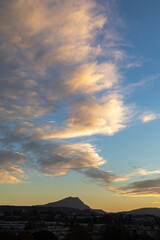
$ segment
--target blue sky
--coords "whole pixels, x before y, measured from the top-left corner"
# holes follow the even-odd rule
[[[93,207],[102,208],[107,211],[116,211],[147,206],[159,206],[160,187],[159,146],[159,124],[160,114],[159,105],[160,101],[159,94],[160,87],[159,80],[160,76],[159,67],[159,17],[160,4],[158,0],[152,1],[130,1],[123,0],[117,1],[94,1],[82,0],[81,2],[70,0],[61,1],[53,0],[44,1],[40,0],[31,1],[16,0],[12,1],[1,1],[0,6],[1,32],[0,47],[2,51],[0,85],[1,83],[0,110],[1,114],[0,121],[0,188],[3,196],[0,204],[12,204],[29,205],[55,201],[69,195],[78,196]]]

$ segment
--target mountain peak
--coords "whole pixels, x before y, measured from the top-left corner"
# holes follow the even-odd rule
[[[90,209],[90,207],[84,203],[77,197],[73,197],[69,196],[69,197],[63,199],[55,202],[53,202],[43,205],[45,207],[65,207],[79,209],[81,210]]]

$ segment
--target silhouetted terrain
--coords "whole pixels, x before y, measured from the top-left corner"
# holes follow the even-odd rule
[[[141,209],[136,209],[129,211],[122,212],[130,215],[144,215],[148,214],[149,215],[160,216],[160,208],[139,208]]]
[[[77,197],[68,197],[58,201],[45,204],[41,205],[27,206],[18,206],[0,205],[0,210],[7,210],[11,212],[18,210],[26,209],[27,211],[31,211],[35,210],[38,212],[44,211],[45,210],[47,212],[51,211],[54,212],[59,212],[67,214],[78,213],[82,212],[85,214],[92,212],[99,214],[106,214],[106,212],[100,209],[93,209],[89,206],[87,205]],[[120,213],[132,215],[149,215],[160,216],[160,208],[142,208],[138,209],[135,209],[130,211],[126,211],[120,212]],[[43,207],[43,211],[42,209]]]
[[[0,239],[14,240],[81,240],[79,239],[88,240],[130,240],[160,240],[160,217],[158,216],[160,209],[154,208],[137,209],[129,212],[100,214],[101,210],[97,212],[85,204],[79,199],[70,197],[57,202],[38,206],[0,206]],[[76,208],[66,207],[65,206],[73,206]],[[60,202],[60,206],[58,206]]]
[[[106,212],[100,209],[93,209],[89,207],[89,206],[85,204],[77,197],[69,197],[59,201],[48,203],[43,205],[25,206],[14,206],[5,205],[7,206],[1,205],[0,207],[0,211],[8,211],[11,213],[17,211],[25,211],[30,212],[34,211],[39,212],[45,211],[46,212],[57,212],[67,214],[71,214],[76,213],[76,214],[80,213],[84,215],[85,214],[87,215],[91,213],[100,214],[106,214]]]
[[[78,198],[79,197],[68,197],[59,201],[54,202],[45,204],[44,205],[40,205],[38,206],[45,207],[50,207],[54,208],[52,207],[69,208],[83,210],[88,210],[93,211],[99,214],[105,214],[106,212],[100,209],[92,209]]]
[[[59,201],[54,202],[42,205],[40,206],[43,207],[62,207],[73,208],[82,210],[86,210],[86,209],[90,210],[91,208],[87,205],[82,202],[78,197],[68,197]]]
[[[10,212],[17,211],[25,210],[29,212],[35,210],[38,212],[44,211],[47,212],[51,211],[54,212],[58,212],[67,214],[78,213],[88,214],[92,212],[99,214],[107,214],[106,212],[100,209],[93,209],[89,206],[87,205],[77,197],[68,197],[58,201],[45,204],[41,205],[27,206],[14,206],[4,205],[0,205],[0,210],[6,211],[6,210]],[[125,214],[134,215],[147,215],[160,216],[160,208],[141,208],[140,209],[136,209],[129,211],[125,211],[119,213]],[[43,211],[42,209],[43,207]]]

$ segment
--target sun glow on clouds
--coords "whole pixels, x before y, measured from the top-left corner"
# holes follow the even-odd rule
[[[117,178],[113,181],[118,182],[125,181],[135,176],[145,176],[149,175],[160,174],[160,170],[148,171],[144,170],[146,169],[138,168],[137,170],[129,174],[123,175],[118,178]]]
[[[118,48],[116,42],[121,38],[106,28],[110,24],[108,15],[96,1],[83,0],[79,1],[69,0],[60,1],[56,0],[36,0],[32,1],[18,0],[8,1],[2,0],[0,4],[1,38],[0,45],[1,55],[0,59],[1,63],[0,68],[2,74],[0,78],[1,89],[0,100],[0,141],[3,147],[0,151],[0,183],[17,183],[24,182],[27,177],[24,169],[25,164],[47,176],[58,176],[65,175],[70,170],[79,172],[89,178],[99,182],[107,184],[107,189],[116,192],[116,183],[127,180],[135,176],[156,174],[159,172],[139,169],[135,172],[118,177],[114,172],[99,169],[106,161],[98,154],[98,150],[90,143],[84,141],[78,142],[77,137],[91,136],[97,134],[112,135],[125,128],[132,119],[134,112],[132,105],[126,105],[124,91],[121,91],[121,81],[122,77],[119,71],[118,62],[123,60],[125,52]],[[66,105],[66,118],[63,123],[56,120],[55,114],[62,109],[64,101]],[[137,187],[138,183],[134,183],[118,190],[128,193]],[[155,114],[143,115],[142,121],[147,122],[156,118]],[[74,138],[74,144],[68,141]],[[52,122],[48,120],[52,115]],[[98,59],[102,56],[102,61]]]
[[[108,97],[105,101],[100,101],[103,99],[97,99],[94,97],[90,97],[86,98],[81,101],[73,103],[70,107],[70,114],[67,120],[67,124],[66,128],[57,130],[50,134],[43,137],[44,139],[57,138],[72,138],[77,137],[88,136],[96,134],[102,134],[111,135],[120,130],[126,127],[127,120],[128,120],[131,109],[128,107],[123,105],[123,101],[117,96],[113,95]]]
[[[120,182],[129,180],[137,176],[143,176],[158,175],[160,174],[160,170],[146,171],[148,170],[140,168],[135,171],[129,174],[123,175],[119,177],[115,175],[111,183],[107,186],[103,183],[99,184],[99,186],[104,188],[109,191],[116,193],[116,194],[130,197],[153,196],[159,196],[160,194],[159,188],[160,184],[160,180],[159,176],[158,178],[143,180],[132,182],[122,186],[117,183],[120,183]],[[117,184],[113,184],[113,183],[115,183]]]
[[[25,155],[23,153],[15,152],[14,152],[10,150],[6,149],[4,150],[0,150],[0,182],[3,183],[18,183],[25,182],[22,180],[18,178],[21,178],[23,179],[27,177],[23,170],[20,168],[18,167],[26,161]]]
[[[65,175],[68,171],[72,169],[76,171],[89,168],[91,167],[96,168],[101,165],[105,163],[105,161],[97,154],[95,148],[94,150],[93,146],[87,143],[76,143],[74,144],[65,144],[57,146],[51,149],[50,155],[49,155],[47,159],[46,156],[44,160],[42,157],[39,161],[41,166],[41,171],[47,175],[50,176],[56,176]]]

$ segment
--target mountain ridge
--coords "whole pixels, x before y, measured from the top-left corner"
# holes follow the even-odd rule
[[[69,196],[71,197],[67,197],[58,201],[52,202],[45,204],[40,205],[24,206],[6,205],[0,205],[0,208],[23,208],[23,207],[28,208],[45,208],[45,210],[50,211],[49,209],[52,208],[52,211],[71,212],[93,212],[99,214],[119,214],[138,215],[150,215],[159,216],[160,218],[160,208],[154,207],[148,207],[135,209],[127,211],[113,212],[106,212],[100,209],[93,209],[82,201],[77,197],[73,197]]]
[[[147,207],[149,208],[145,207],[147,208],[141,208],[135,209],[128,211],[124,211],[120,213],[123,213],[133,215],[149,215],[160,216],[160,208],[152,207]]]

